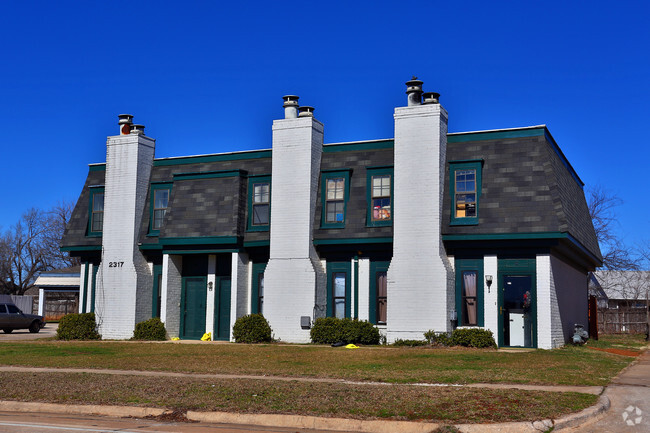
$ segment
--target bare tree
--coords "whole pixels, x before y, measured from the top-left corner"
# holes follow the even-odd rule
[[[618,222],[616,210],[623,202],[620,198],[608,192],[600,186],[596,186],[587,190],[587,201],[590,214],[603,257],[603,268],[609,270],[635,270],[639,268],[639,260],[631,253],[632,249],[625,246],[616,235],[615,231],[615,227]]]
[[[0,293],[4,293],[22,295],[33,286],[39,274],[46,271],[61,267],[67,267],[76,264],[76,260],[61,252],[59,246],[66,225],[71,213],[72,205],[63,201],[47,212],[34,208],[24,213],[19,221],[10,229],[0,235]]]

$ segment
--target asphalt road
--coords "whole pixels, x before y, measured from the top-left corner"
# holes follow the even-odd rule
[[[15,330],[8,334],[0,331],[0,342],[5,341],[10,341],[33,340],[51,337],[53,337],[56,335],[56,331],[58,327],[58,323],[47,323],[45,327],[41,329],[38,333],[30,333],[28,329],[20,330]]]
[[[70,415],[45,414],[41,413],[20,413],[0,412],[0,433],[66,433],[95,432],[146,433],[260,433],[333,433],[330,431],[280,428],[245,425],[215,424],[207,423],[164,423],[153,420],[126,418],[116,418]]]

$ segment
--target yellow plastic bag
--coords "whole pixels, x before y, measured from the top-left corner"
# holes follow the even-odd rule
[[[207,333],[206,333],[202,336],[201,341],[210,341],[212,340],[211,333],[209,332]]]
[[[345,348],[350,349],[357,349],[360,347],[353,344],[349,344],[345,346]]]
[[[178,341],[181,339],[178,337],[174,337],[170,340],[174,341]]]

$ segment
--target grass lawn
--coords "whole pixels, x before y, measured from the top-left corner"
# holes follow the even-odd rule
[[[68,373],[0,373],[0,399],[91,404],[113,404],[156,406],[184,410],[211,410],[256,413],[282,413],[360,418],[425,419],[451,423],[474,422],[497,422],[553,418],[582,409],[594,403],[598,396],[572,393],[550,393],[514,390],[494,390],[451,387],[418,387],[399,385],[413,383],[506,383],[588,385],[604,385],[635,358],[585,347],[566,347],[559,349],[509,352],[460,348],[425,348],[365,347],[354,350],[311,345],[287,345],[191,344],[115,342],[63,342],[41,341],[0,343],[0,365],[118,369],[198,373],[243,374],[292,377],[322,377],[399,384],[394,386],[269,381],[234,379],[169,378]],[[603,336],[599,342],[589,342],[588,346],[605,349],[614,347],[638,354],[646,344],[641,336]]]
[[[576,393],[550,393],[514,390],[477,390],[468,388],[359,385],[252,380],[248,379],[206,380],[187,378],[166,378],[131,376],[114,376],[97,374],[35,373],[0,373],[0,398],[4,400],[35,401],[74,404],[100,404],[161,407],[177,410],[216,411],[255,413],[290,414],[365,419],[426,420],[450,423],[485,423],[556,418],[594,404],[598,396]]]
[[[294,377],[325,377],[364,381],[377,381],[393,383],[507,383],[583,385],[606,385],[615,374],[631,362],[633,358],[582,347],[568,346],[560,349],[513,352],[459,348],[438,349],[422,347],[415,348],[365,347],[354,350],[311,345],[282,345],[201,344],[33,341],[0,343],[0,365],[100,368],[204,373],[270,375]],[[612,337],[604,336],[599,342],[588,343],[604,347],[615,344],[626,349],[638,352],[644,344],[642,336]]]

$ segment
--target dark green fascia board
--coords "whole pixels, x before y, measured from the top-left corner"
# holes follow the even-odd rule
[[[173,249],[163,249],[162,252],[164,254],[176,255],[185,254],[214,254],[227,253],[240,252],[240,250],[236,248],[228,248],[224,249],[185,249],[181,250],[181,249],[177,250]]]
[[[314,239],[313,244],[317,246],[322,245],[348,245],[369,244],[390,243],[394,242],[392,237],[383,237],[381,238],[355,238],[333,239]]]
[[[59,248],[63,252],[74,252],[93,251],[99,251],[103,250],[101,245],[97,245],[95,246],[63,246]]]
[[[595,263],[597,267],[602,265],[602,258],[597,257],[597,256],[592,253],[581,243],[571,235],[567,233],[567,239],[577,248],[586,255]]]
[[[152,186],[167,186],[171,187],[173,185],[173,181],[154,181],[149,183]]]
[[[349,151],[379,150],[386,149],[392,149],[394,146],[394,139],[381,139],[383,140],[365,141],[361,142],[345,143],[325,144],[323,147],[323,152],[326,153]]]
[[[329,169],[321,170],[321,173],[326,174],[334,174],[348,172],[346,173],[350,174],[354,171],[353,170],[352,168],[332,168],[334,169]]]
[[[214,245],[237,244],[239,239],[237,236],[220,236],[218,237],[172,237],[160,238],[159,243],[163,245]]]
[[[542,125],[533,127],[518,129],[501,130],[489,131],[469,132],[451,133],[447,135],[447,143],[458,143],[509,138],[518,138],[540,136],[545,135],[546,127]]]
[[[104,163],[101,163],[97,164],[89,164],[89,172],[96,172],[105,171],[106,169],[106,164]]]
[[[204,172],[198,172],[178,173],[173,175],[174,181],[181,180],[201,179],[212,178],[239,177],[247,177],[247,171],[239,169],[237,170],[218,171]]]
[[[252,159],[271,158],[272,152],[269,148],[265,150],[261,150],[245,151],[232,153],[205,155],[179,157],[175,157],[160,159],[156,159],[153,163],[154,167],[159,166],[171,166],[187,164],[203,163],[225,161],[245,160]]]
[[[162,245],[158,244],[140,244],[139,247],[140,250],[162,250]]]
[[[266,247],[270,246],[270,241],[268,240],[261,240],[259,241],[244,241],[243,246],[247,248],[250,247]]]

